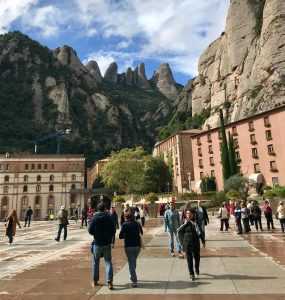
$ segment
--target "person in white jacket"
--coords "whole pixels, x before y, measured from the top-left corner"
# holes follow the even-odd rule
[[[281,228],[282,233],[284,233],[285,229],[285,207],[283,206],[283,202],[281,201],[280,200],[279,205],[277,209],[277,216],[280,222]]]
[[[226,203],[223,203],[220,209],[219,208],[218,216],[220,219],[221,226],[220,227],[220,231],[224,231],[223,230],[225,224],[225,231],[228,231],[229,227],[229,215],[228,211],[225,206],[226,206]]]

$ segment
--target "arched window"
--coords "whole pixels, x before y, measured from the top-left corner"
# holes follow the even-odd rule
[[[48,204],[54,204],[54,201],[53,196],[49,196],[48,199]]]
[[[40,196],[36,196],[35,199],[35,205],[40,205]]]
[[[6,182],[9,182],[9,176],[7,174],[4,178],[5,183]]]
[[[40,192],[41,191],[41,187],[42,186],[38,185],[36,187],[36,192]]]
[[[9,187],[8,186],[4,186],[3,188],[3,192],[6,193],[8,193]]]
[[[54,190],[54,186],[53,185],[49,185],[49,192],[52,192]]]
[[[27,205],[28,203],[28,198],[25,196],[24,196],[21,201],[22,206],[23,205]]]
[[[28,186],[26,184],[23,188],[23,192],[27,192],[28,190]]]
[[[5,197],[2,199],[2,206],[7,206],[8,204],[8,199],[9,198]]]
[[[76,189],[76,185],[74,184],[72,184],[71,187],[71,189]]]
[[[54,175],[50,175],[50,181],[54,181]]]
[[[38,175],[37,178],[37,182],[41,182],[41,175]]]
[[[76,179],[76,175],[74,174],[73,173],[71,177],[72,181],[75,181]]]
[[[28,175],[24,175],[24,182],[28,182]]]

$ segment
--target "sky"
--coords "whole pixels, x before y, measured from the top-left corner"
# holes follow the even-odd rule
[[[84,64],[91,60],[97,61],[103,76],[109,64],[115,61],[118,65],[119,73],[125,72],[128,67],[134,68],[141,63],[145,63],[146,73],[148,80],[161,63],[169,63],[175,80],[184,85],[190,79],[198,74],[198,61],[200,56],[210,43],[214,41],[224,31],[229,0],[59,0],[0,0],[0,34],[12,31],[20,31],[53,50],[62,45],[67,45],[73,48]]]

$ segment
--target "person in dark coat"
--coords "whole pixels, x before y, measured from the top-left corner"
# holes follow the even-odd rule
[[[196,224],[197,224],[199,228],[201,241],[202,241],[203,247],[205,247],[205,225],[206,227],[208,223],[209,225],[209,220],[206,208],[202,205],[202,200],[198,200],[198,205],[195,212],[195,216]]]
[[[114,207],[111,207],[110,211],[110,215],[112,219],[115,229],[115,233],[112,238],[112,242],[111,244],[113,249],[115,244],[115,239],[116,229],[119,229],[118,217]]]
[[[81,221],[81,227],[79,228],[83,228],[84,222],[86,227],[87,227],[87,225],[88,211],[87,207],[85,207],[82,209],[81,218],[82,218]]]
[[[188,267],[189,272],[191,280],[194,281],[195,277],[193,265],[193,259],[194,257],[195,265],[195,271],[197,275],[199,275],[200,257],[200,249],[199,232],[199,228],[197,224],[195,222],[195,210],[187,210],[186,213],[186,217],[185,222],[179,229],[179,235],[180,237],[182,233],[182,238],[181,240],[182,244],[182,248],[186,255]]]
[[[5,223],[6,231],[6,236],[8,237],[9,241],[9,246],[11,246],[15,235],[16,233],[16,225],[18,225],[20,229],[21,227],[21,226],[18,220],[18,219],[17,215],[16,210],[13,209],[10,214],[6,219],[6,225]]]
[[[97,210],[98,212],[94,215],[89,224],[88,231],[91,236],[92,234],[94,238],[93,243],[93,278],[94,286],[98,285],[99,277],[99,268],[100,258],[104,256],[105,263],[107,284],[108,288],[112,290],[113,288],[113,269],[111,251],[111,242],[116,230],[111,217],[106,211],[105,204],[102,202],[97,205]]]
[[[261,217],[262,213],[257,201],[255,201],[254,204],[252,211],[254,219],[255,226],[257,231],[258,231],[258,226],[262,232],[263,230],[262,226]]]
[[[25,228],[28,222],[28,227],[30,227],[31,217],[33,213],[33,209],[32,211],[31,206],[29,206],[25,214],[25,224],[24,226]]]

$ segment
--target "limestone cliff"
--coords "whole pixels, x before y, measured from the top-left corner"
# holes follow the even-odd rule
[[[284,53],[285,45],[285,1],[275,0],[231,0],[229,8],[225,30],[220,37],[209,46],[200,57],[198,69],[199,74],[194,81],[194,87],[192,97],[192,104],[193,114],[199,113],[203,107],[211,106],[211,117],[205,122],[213,127],[218,125],[218,108],[223,108],[226,112],[228,117],[226,121],[231,122],[275,107],[284,104],[285,86],[285,57]]]

